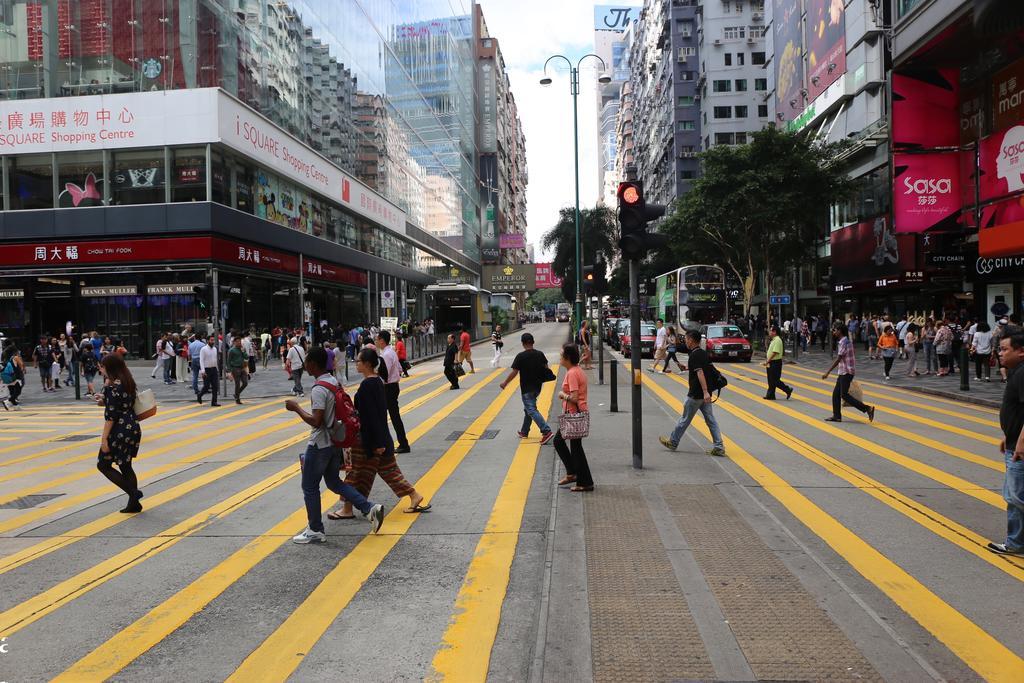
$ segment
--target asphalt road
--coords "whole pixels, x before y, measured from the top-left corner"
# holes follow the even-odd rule
[[[1024,559],[992,556],[983,545],[1006,534],[997,415],[991,410],[865,382],[867,399],[880,407],[875,424],[848,410],[842,425],[824,423],[832,387],[809,369],[786,368],[785,377],[797,389],[791,401],[763,402],[763,370],[756,364],[723,365],[730,384],[715,409],[726,436],[727,458],[712,458],[699,416],[676,454],[661,449],[656,438],[671,429],[686,391],[679,376],[644,373],[644,470],[630,467],[629,376],[619,367],[619,413],[608,412],[608,386],[591,385],[592,436],[586,443],[598,490],[576,495],[554,486],[563,473],[551,447],[515,437],[523,416],[517,386],[499,390],[517,341],[506,337],[505,369],[490,370],[486,348],[477,348],[478,370],[451,393],[436,361],[416,367],[400,398],[413,452],[400,458],[401,468],[434,505],[431,513],[409,515],[380,480],[371,495],[390,509],[380,536],[367,536],[364,521],[327,521],[328,543],[298,547],[289,539],[306,525],[296,461],[307,429],[283,408],[284,375],[258,373],[252,401],[217,409],[168,398],[158,416],[143,424],[144,442],[136,467],[145,496],[141,515],[120,515],[124,499],[94,469],[100,410],[52,397],[0,418],[0,681],[126,681],[685,680],[1024,680]],[[564,324],[530,326],[552,363],[568,331]],[[550,383],[539,403],[555,422]],[[325,493],[324,510],[337,502]]]

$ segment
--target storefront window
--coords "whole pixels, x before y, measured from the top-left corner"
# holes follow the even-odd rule
[[[164,149],[158,148],[145,150],[120,151],[114,152],[110,182],[110,193],[112,205],[122,205],[164,203],[165,199],[164,191],[166,176],[164,165]]]
[[[89,151],[87,152],[69,152],[57,154],[58,176],[58,187],[57,208],[69,208],[99,206],[103,204],[103,159],[101,151]]]
[[[50,154],[8,157],[10,206],[12,210],[25,209],[45,209],[54,208],[52,158]]]
[[[236,169],[235,184],[236,200],[236,204],[235,208],[246,213],[251,214],[255,214],[255,209],[253,189],[254,178],[251,168],[247,166],[239,165]]]
[[[206,151],[204,147],[196,147],[194,148],[181,148],[173,150],[172,202],[207,201],[206,192]]]
[[[230,206],[231,202],[230,179],[230,170],[225,161],[223,155],[218,152],[214,151],[211,156],[212,168],[211,175],[212,179],[211,190],[212,190],[211,201]]]

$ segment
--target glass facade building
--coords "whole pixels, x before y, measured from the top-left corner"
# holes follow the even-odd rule
[[[211,207],[210,217],[246,214],[247,241],[317,255],[333,252],[336,265],[367,271],[369,278],[360,297],[349,298],[345,314],[371,320],[379,314],[376,289],[393,288],[409,317],[425,316],[417,287],[458,272],[463,279],[479,272],[481,209],[477,163],[473,1],[325,0],[0,0],[0,156],[3,175],[0,243],[72,234],[79,239],[109,234],[110,216],[96,214],[156,205],[208,203],[232,209],[226,213]],[[94,105],[92,101],[121,102],[120,97],[216,87],[274,124],[276,134],[299,142],[307,153],[323,156],[358,187],[364,210],[352,210],[344,201],[260,160],[258,155],[212,138],[193,144],[134,144],[86,137],[69,146],[67,136],[108,122],[115,129],[128,107]],[[33,286],[7,279],[26,274],[0,258],[0,285],[10,291],[0,304],[11,307],[23,290],[25,335],[40,324],[30,325]],[[33,222],[45,225],[68,222],[63,209],[83,209],[73,232],[32,232],[16,214],[40,211]],[[21,143],[42,134],[52,152]],[[38,101],[66,101],[67,107],[35,107]],[[315,239],[296,242],[279,230],[284,229]],[[7,311],[4,324],[18,336],[17,323]],[[138,292],[153,283],[139,281]]]

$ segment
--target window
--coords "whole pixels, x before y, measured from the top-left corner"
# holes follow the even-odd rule
[[[724,53],[724,65],[727,66],[732,66],[732,54],[730,53]]]
[[[897,16],[902,17],[917,5],[919,4],[921,0],[898,0],[897,5]]]
[[[765,4],[764,0],[751,0],[751,9],[755,12],[763,12],[764,10]]]
[[[731,92],[731,81],[727,80],[714,80],[713,83],[713,92],[719,93],[722,92]]]
[[[768,118],[768,105],[763,104],[758,106],[758,118]]]
[[[715,106],[713,113],[715,119],[725,119],[732,118],[732,109],[727,106]]]
[[[743,66],[745,62],[745,54],[743,53],[737,53],[737,65],[739,66]]]
[[[691,37],[693,32],[693,21],[684,19],[677,19],[677,26],[682,37]]]
[[[206,153],[204,147],[173,149],[172,202],[206,201]]]
[[[766,52],[751,52],[751,64],[756,65],[761,65],[765,64],[766,60]]]
[[[747,133],[743,132],[736,132],[735,135],[735,144],[746,144],[747,140]]]
[[[100,151],[58,153],[57,157],[58,171],[58,195],[56,205],[59,208],[90,207],[103,205],[103,157]]]
[[[735,79],[735,88],[736,92],[743,92],[747,91],[747,79]]]
[[[679,76],[681,81],[691,81],[695,80],[695,71],[689,71],[681,70]]]
[[[731,4],[730,0],[722,0],[722,12],[727,14],[731,12]]]
[[[678,120],[678,130],[683,131],[691,131],[695,130],[695,121],[689,120]]]
[[[696,171],[689,169],[681,169],[679,172],[679,176],[681,180],[693,180],[696,176]]]
[[[679,151],[681,156],[686,156],[694,154],[695,150],[694,146],[690,145],[680,146]]]
[[[695,56],[696,52],[696,47],[679,47],[679,56],[684,57]]]
[[[693,96],[678,96],[678,106],[683,107],[687,107],[695,105],[695,100]]]
[[[756,78],[755,81],[755,91],[767,91],[767,78]]]
[[[227,165],[223,156],[219,151],[215,150],[211,153],[212,169],[211,173],[212,181],[212,192],[211,201],[231,206],[231,186],[230,169]]]
[[[745,105],[741,105],[739,106],[735,106],[735,118],[746,118],[748,115],[748,107]]]
[[[110,190],[111,202],[115,205],[165,203],[164,189],[166,180],[166,173],[163,148],[146,150],[114,151],[110,181]]]
[[[749,35],[753,38],[760,38],[764,36],[765,30],[765,25],[750,25],[749,28]]]
[[[52,159],[50,154],[8,157],[10,208],[15,210],[20,209],[44,209],[53,208],[53,176]]]
[[[746,34],[746,27],[742,26],[731,26],[723,28],[723,38],[727,40],[733,40],[745,38]]]
[[[734,140],[734,133],[715,133],[715,144],[733,144]]]

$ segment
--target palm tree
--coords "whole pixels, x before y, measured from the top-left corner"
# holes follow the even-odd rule
[[[542,243],[545,250],[553,250],[554,256],[552,263],[552,270],[563,278],[562,292],[567,301],[573,302],[576,296],[575,247],[575,212],[572,206],[560,209],[559,219],[555,226],[544,235]],[[614,212],[606,206],[598,206],[592,209],[580,209],[580,230],[582,246],[582,265],[593,265],[599,253],[607,264],[613,259],[617,221]]]

